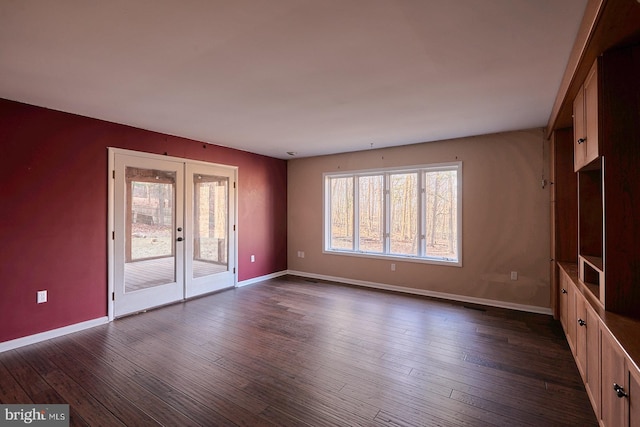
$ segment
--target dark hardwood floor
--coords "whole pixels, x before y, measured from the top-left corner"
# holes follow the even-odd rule
[[[523,426],[598,425],[559,323],[547,316],[437,300],[313,281],[289,276],[200,298],[114,321],[109,324],[0,354],[0,403],[69,403],[72,425],[188,426],[192,425],[365,426]]]

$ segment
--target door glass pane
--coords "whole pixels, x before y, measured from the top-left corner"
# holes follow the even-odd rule
[[[384,248],[383,217],[384,203],[383,205],[384,175],[377,175],[375,176],[362,176],[358,178],[359,192],[359,251],[381,253]]]
[[[403,173],[390,175],[390,252],[395,254],[410,255],[417,255],[418,249],[417,241],[418,227],[417,173]]]
[[[211,176],[194,174],[194,210],[194,219],[193,278],[201,277],[227,271],[228,267],[228,201],[229,181],[228,177]]]
[[[174,229],[174,213],[176,176],[175,172],[126,167],[126,216],[125,279],[125,292],[133,291],[175,282]]]

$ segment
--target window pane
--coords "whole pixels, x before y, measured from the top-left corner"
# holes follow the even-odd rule
[[[374,258],[387,256],[404,257],[408,260],[430,263],[452,263],[460,265],[460,236],[459,185],[461,178],[460,162],[445,164],[413,166],[394,170],[386,169],[355,171],[325,175],[325,214],[326,251],[349,252]]]
[[[383,189],[383,174],[376,176],[366,176],[358,178],[359,192],[359,250],[366,252],[383,252]]]
[[[417,213],[417,173],[405,173],[390,175],[390,252],[394,254],[417,255],[418,250],[417,239],[418,214]]]
[[[353,249],[353,211],[354,207],[353,198],[353,177],[341,178],[330,178],[330,195],[331,215],[330,222],[331,232],[331,249]]]
[[[425,218],[426,230],[426,256],[440,257],[458,259],[457,236],[457,171],[438,171],[436,172],[429,172],[425,174],[426,202]]]

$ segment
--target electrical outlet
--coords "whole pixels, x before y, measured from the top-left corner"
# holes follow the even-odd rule
[[[518,275],[517,271],[511,271],[510,277],[512,281],[518,280]]]
[[[253,264],[255,261],[255,255],[251,255],[250,260]]]
[[[47,290],[37,291],[37,302],[38,304],[47,302]]]
[[[396,265],[395,263],[391,263],[391,271],[396,271]]]
[[[305,256],[305,255],[304,251],[298,251],[298,257],[300,258],[304,258]]]

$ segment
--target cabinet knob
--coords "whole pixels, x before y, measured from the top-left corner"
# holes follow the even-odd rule
[[[583,319],[579,318],[578,320],[578,324],[581,326],[585,326],[586,324],[586,323]]]
[[[565,294],[567,293],[566,289],[562,288],[561,291],[564,295]]]
[[[628,394],[623,390],[625,389],[616,383],[614,383],[613,386],[613,388],[619,398],[628,397]]]
[[[577,140],[578,145],[579,144],[583,144],[582,143],[586,142],[586,138],[581,138]]]

